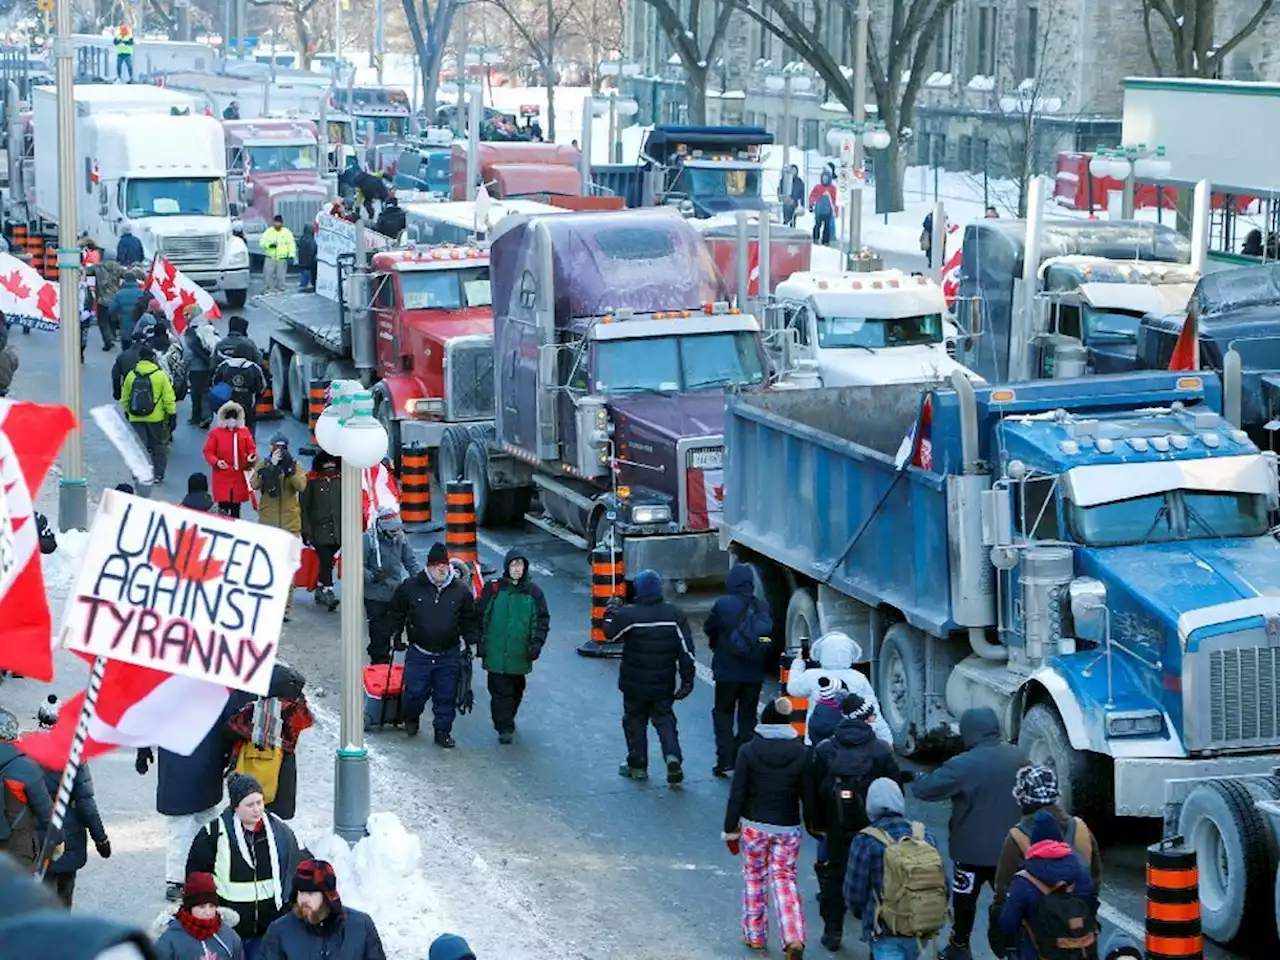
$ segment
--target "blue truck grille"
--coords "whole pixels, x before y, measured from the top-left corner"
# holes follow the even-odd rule
[[[1277,689],[1280,676],[1280,647],[1244,647],[1216,650],[1209,654],[1209,748],[1272,744],[1280,731],[1280,706],[1277,702]]]

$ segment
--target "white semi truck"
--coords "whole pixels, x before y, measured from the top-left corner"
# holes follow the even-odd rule
[[[221,122],[203,114],[189,96],[152,86],[136,85],[78,85],[74,88],[77,227],[113,254],[124,223],[129,222],[147,257],[162,255],[205,289],[223,292],[230,307],[243,306],[249,286],[249,257],[245,242],[233,234],[227,198],[225,145]],[[30,229],[45,235],[55,235],[58,216],[57,116],[54,88],[37,88],[34,93],[35,209],[22,211]]]

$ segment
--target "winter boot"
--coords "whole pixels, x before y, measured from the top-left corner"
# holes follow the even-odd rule
[[[682,784],[684,777],[681,760],[673,756],[665,757],[667,769],[667,782],[672,785]]]
[[[939,960],[971,960],[972,956],[970,947],[966,944],[960,944],[953,941],[948,944],[939,954]]]
[[[648,775],[647,770],[643,768],[633,767],[625,762],[619,766],[619,775],[635,780],[648,780]]]
[[[802,943],[793,943],[785,946],[784,953],[785,960],[803,960],[805,948]]]
[[[420,719],[409,719],[405,721],[405,729],[409,737],[413,737],[418,735],[420,727]]]
[[[331,613],[339,607],[339,601],[334,592],[331,586],[325,586],[322,590],[324,602]]]
[[[838,951],[841,947],[843,932],[842,928],[838,928],[831,926],[826,926],[821,937],[821,944],[826,949],[833,952]]]
[[[440,747],[450,749],[456,747],[456,742],[449,732],[436,731],[434,738],[434,743]]]
[[[512,744],[514,741],[514,731],[500,731],[498,734],[498,740],[500,744]]]

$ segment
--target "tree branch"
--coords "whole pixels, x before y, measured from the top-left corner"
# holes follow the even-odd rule
[[[1219,64],[1230,53],[1255,31],[1272,7],[1274,0],[1261,0],[1258,9],[1246,24],[1233,36],[1209,55],[1215,64]]]
[[[1156,51],[1151,26],[1151,8],[1149,3],[1143,2],[1143,23],[1147,52],[1157,76],[1164,76],[1164,70]]]

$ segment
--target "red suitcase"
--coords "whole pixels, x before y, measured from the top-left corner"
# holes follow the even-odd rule
[[[363,670],[363,679],[365,695],[365,724],[366,728],[401,724],[401,700],[403,689],[403,676],[404,668],[402,664],[386,665],[367,665]]]

